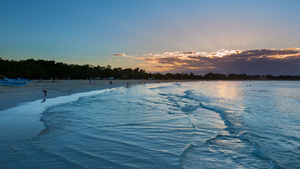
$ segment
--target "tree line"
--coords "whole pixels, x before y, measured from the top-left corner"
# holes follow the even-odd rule
[[[104,67],[100,66],[96,66],[85,64],[86,65],[68,64],[60,62],[56,62],[52,60],[49,61],[45,60],[38,60],[30,59],[17,61],[13,60],[5,60],[0,58],[0,75],[6,77],[15,78],[19,77],[33,79],[51,79],[49,78],[56,79],[84,79],[92,77],[94,78],[96,77],[107,78],[112,77],[120,79],[133,79],[150,78],[151,74],[145,72],[145,70],[137,68],[136,69],[126,68],[128,69],[117,68],[113,68],[109,65]]]
[[[196,75],[192,73],[174,73],[176,74],[168,73],[164,74],[158,73],[148,73],[144,70],[139,68],[138,67],[134,69],[130,68],[122,69],[121,67],[113,68],[109,65],[105,66],[95,66],[87,64],[83,65],[72,64],[68,64],[51,60],[38,60],[30,59],[17,61],[13,60],[7,60],[0,58],[0,76],[2,77],[19,78],[17,77],[32,79],[84,79],[92,77],[95,78],[97,77],[104,78],[114,77],[116,79],[147,79],[151,78],[156,79],[182,79],[225,80],[300,80],[300,76],[285,75],[275,76],[269,74],[267,75],[256,75],[238,74],[234,74],[208,73],[204,75]]]

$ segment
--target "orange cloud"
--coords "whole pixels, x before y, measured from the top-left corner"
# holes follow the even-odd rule
[[[209,71],[224,73],[236,73],[259,74],[300,74],[300,48],[288,48],[284,49],[269,49],[243,50],[228,50],[222,49],[216,52],[181,52],[183,51],[175,52],[167,52],[160,54],[145,54],[141,57],[135,56],[128,56],[124,54],[120,55],[122,57],[126,57],[132,59],[136,59],[143,60],[149,67],[153,66],[151,70],[164,71],[166,70],[174,72],[186,72],[205,73]]]

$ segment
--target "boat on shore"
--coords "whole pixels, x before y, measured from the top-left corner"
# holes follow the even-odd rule
[[[4,77],[4,81],[5,80],[9,82],[13,82],[22,83],[32,82],[32,80],[22,78],[18,78],[16,79]]]
[[[23,83],[27,82],[27,79],[24,79],[24,80],[20,78],[16,79],[4,77],[4,81],[5,80],[9,82]]]

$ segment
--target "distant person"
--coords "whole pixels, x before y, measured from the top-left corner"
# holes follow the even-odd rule
[[[43,92],[46,98],[47,95],[47,91],[45,90],[43,90]]]
[[[94,85],[96,85],[96,77],[94,80]]]
[[[112,81],[110,81],[109,84],[112,85]]]
[[[91,84],[92,80],[93,79],[90,79],[89,84]]]

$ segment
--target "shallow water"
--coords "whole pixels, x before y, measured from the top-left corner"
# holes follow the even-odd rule
[[[51,107],[42,113],[41,120],[47,128],[39,135],[28,139],[4,141],[0,142],[0,168],[300,168],[300,82],[254,81],[235,82],[219,81],[205,82],[170,83],[145,85],[108,90],[97,95],[81,97],[76,101]]]

